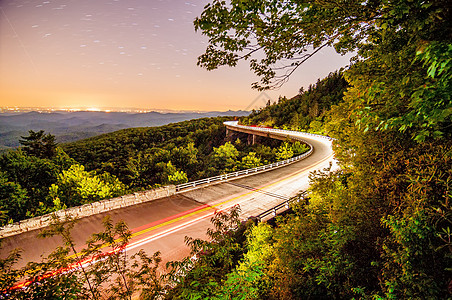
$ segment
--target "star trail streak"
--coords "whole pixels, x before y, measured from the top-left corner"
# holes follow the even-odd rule
[[[249,87],[256,79],[245,63],[235,68],[224,68],[209,72],[196,66],[197,57],[203,53],[207,45],[207,38],[194,30],[193,21],[200,14],[209,0],[182,1],[178,0],[76,0],[43,1],[39,0],[5,0],[0,3],[0,106],[72,108],[77,107],[124,107],[124,102],[129,107],[149,109],[204,110],[235,110],[244,109],[260,94]],[[327,51],[291,81],[289,85],[278,91],[268,93],[274,101],[281,95],[295,96],[301,86],[306,86],[347,63],[348,59]]]

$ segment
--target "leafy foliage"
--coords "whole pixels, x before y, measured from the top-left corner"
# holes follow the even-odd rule
[[[30,130],[29,132],[29,136],[23,137],[19,142],[24,146],[23,149],[27,154],[41,158],[52,158],[56,153],[57,144],[56,144],[54,135],[49,134],[45,134],[43,129],[37,132]]]
[[[0,298],[19,299],[131,299],[132,295],[138,296],[142,299],[157,299],[162,296],[163,292],[162,282],[157,272],[160,261],[160,253],[156,252],[151,257],[141,250],[129,258],[124,250],[129,241],[131,233],[124,222],[113,224],[110,218],[104,218],[104,230],[93,235],[81,252],[77,252],[75,243],[71,235],[71,230],[74,225],[74,220],[69,219],[63,220],[54,217],[52,225],[41,233],[41,238],[56,235],[61,236],[64,244],[58,248],[41,262],[30,262],[22,269],[15,269],[14,265],[20,257],[20,252],[16,251],[11,252],[7,258],[0,260],[0,277],[1,291]],[[24,280],[26,288],[19,288],[15,286],[18,279]],[[92,263],[84,265],[82,262],[88,258]],[[101,250],[106,248],[110,250],[107,253]]]
[[[325,79],[319,79],[316,84],[310,85],[306,91],[301,87],[299,95],[288,99],[284,97],[280,98],[277,103],[265,107],[259,110],[253,110],[251,114],[247,117],[242,117],[240,121],[244,124],[271,126],[284,129],[299,130],[317,133],[322,133],[322,128],[326,118],[326,114],[332,106],[337,104],[342,101],[343,95],[348,85],[340,71],[330,73]]]
[[[247,156],[242,157],[242,160],[240,166],[244,169],[248,169],[260,166],[261,164],[262,166],[261,159],[258,157],[257,157],[255,152],[249,152]]]
[[[177,184],[189,182],[187,176],[185,172],[176,170],[176,168],[171,164],[171,160],[167,165],[166,167],[168,174],[168,183],[173,184]]]
[[[216,295],[219,285],[226,275],[231,271],[241,258],[243,254],[246,239],[244,233],[251,224],[247,223],[242,224],[239,218],[240,208],[237,205],[228,212],[216,212],[211,221],[215,228],[206,230],[209,240],[195,239],[186,236],[186,243],[190,246],[192,258],[188,257],[179,262],[171,262],[167,265],[171,268],[169,276],[172,281],[178,283],[175,287],[169,290],[165,299],[201,299],[212,298]]]
[[[272,279],[268,276],[266,267],[274,257],[274,249],[272,245],[272,239],[274,231],[267,223],[261,223],[249,229],[247,237],[246,253],[235,269],[227,275],[227,278],[217,293],[216,298],[222,299],[226,298],[241,299],[264,299],[269,293],[272,287]]]
[[[53,200],[53,202],[58,201],[68,207],[76,206],[93,202],[108,198],[112,198],[124,194],[125,186],[116,178],[106,173],[98,175],[94,172],[89,172],[85,171],[84,167],[75,163],[68,170],[64,170],[58,175],[57,182],[49,187],[49,195]]]
[[[277,160],[285,160],[293,156],[294,154],[292,149],[289,145],[288,143],[283,143],[278,149],[276,153]]]
[[[213,160],[214,168],[223,169],[225,173],[234,172],[237,168],[237,160],[239,153],[237,149],[229,141],[223,145],[217,148],[213,148]]]
[[[6,212],[6,218],[9,222],[21,220],[35,215],[45,213],[49,207],[53,207],[54,204],[49,197],[49,187],[57,181],[58,174],[64,170],[68,169],[74,162],[61,148],[56,148],[55,155],[51,158],[42,158],[27,154],[21,150],[12,151],[0,156],[0,193],[2,209]]]

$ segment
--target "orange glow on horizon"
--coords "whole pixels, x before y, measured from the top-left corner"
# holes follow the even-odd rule
[[[233,68],[223,68],[210,72],[197,66],[197,57],[206,51],[207,39],[199,32],[194,32],[193,19],[201,14],[206,1],[194,0],[189,2],[179,1],[117,1],[112,5],[102,1],[78,0],[69,5],[33,0],[1,1],[0,36],[0,106],[71,108],[133,107],[139,109],[159,109],[212,111],[245,110],[261,93],[251,89],[251,84],[259,79],[250,71],[248,63],[242,63]],[[293,75],[288,83],[279,90],[266,92],[273,102],[281,96],[294,97],[302,86],[306,87],[348,63],[350,56],[340,56],[331,49],[325,49],[303,65],[303,69]]]

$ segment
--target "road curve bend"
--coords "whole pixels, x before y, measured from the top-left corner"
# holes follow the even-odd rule
[[[306,190],[309,185],[309,174],[313,171],[327,168],[332,165],[336,169],[331,138],[305,133],[293,131],[240,125],[236,122],[226,122],[225,125],[228,129],[253,133],[264,133],[271,137],[283,139],[287,137],[301,139],[312,147],[312,154],[305,159],[277,168],[249,176],[232,179],[211,185],[202,186],[195,189],[180,192],[175,195],[79,219],[72,230],[72,236],[79,252],[83,248],[87,239],[93,234],[102,230],[102,220],[106,215],[110,215],[113,221],[125,220],[132,232],[132,239],[127,249],[131,254],[143,248],[149,254],[159,250],[162,254],[163,262],[171,260],[179,260],[189,253],[184,241],[185,236],[204,238],[206,230],[210,225],[210,219],[215,211],[227,209],[235,205],[240,205],[243,218],[254,216],[279,204],[294,196],[301,190]],[[17,266],[23,266],[30,261],[40,261],[42,256],[46,256],[63,243],[59,236],[43,239],[36,238],[40,230],[34,230],[3,239],[0,251],[0,257],[4,258],[11,249],[19,248],[23,250],[22,257]]]

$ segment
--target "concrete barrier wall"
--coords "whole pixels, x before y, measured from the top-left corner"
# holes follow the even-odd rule
[[[58,217],[61,218],[68,216],[76,219],[100,213],[141,203],[146,202],[165,197],[176,194],[176,190],[174,185],[170,185],[161,188],[139,192],[115,198],[107,199],[92,203],[70,208],[45,215],[13,223],[0,228],[0,238],[2,238],[45,227],[49,225],[52,219],[51,215],[54,214]]]
[[[100,213],[141,203],[173,195],[176,193],[176,186],[171,185],[162,188],[144,191],[115,198],[103,200],[96,202],[80,206],[58,211],[54,213],[57,217],[62,218],[69,216],[76,219]],[[20,233],[45,227],[49,225],[52,219],[50,214],[33,218],[10,224],[0,228],[0,238],[15,235]],[[258,131],[264,131],[261,133],[272,138],[276,138],[285,139],[289,137],[286,133],[297,133],[294,131],[281,130],[261,128],[251,128],[249,134],[259,134]],[[237,121],[233,121],[233,125],[229,124],[232,122],[225,122],[226,128],[235,132],[239,126],[240,131],[247,130],[246,126],[238,125]],[[306,133],[304,134],[330,139],[332,138]],[[187,185],[193,184],[193,188],[197,185],[192,182]],[[285,133],[282,136],[280,132]],[[265,169],[261,171],[267,171]],[[254,174],[261,172],[255,172]]]

